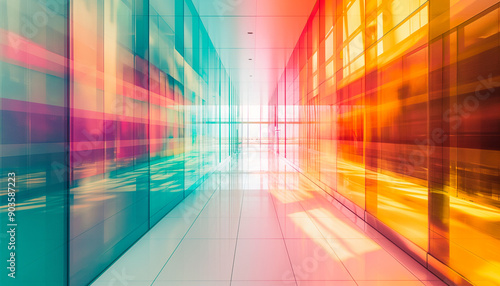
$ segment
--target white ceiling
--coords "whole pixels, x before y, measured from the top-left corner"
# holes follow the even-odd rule
[[[292,52],[311,12],[317,0],[192,0],[226,68],[230,70],[231,77],[241,97],[241,104],[267,104],[269,96],[274,90],[278,79],[283,71],[285,64]],[[253,36],[247,33],[253,31]]]

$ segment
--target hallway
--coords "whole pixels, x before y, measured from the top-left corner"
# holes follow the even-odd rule
[[[277,156],[269,152],[267,147],[255,145],[243,149],[240,154],[213,173],[205,182],[148,232],[101,275],[92,285],[96,286],[125,285],[231,285],[235,286],[254,285],[297,285],[304,286],[337,285],[445,285],[439,279],[336,201],[328,200],[319,188]]]
[[[500,0],[19,0],[0,0],[0,167],[2,191],[0,195],[0,286],[267,285],[377,285],[384,286],[417,285],[500,286]]]

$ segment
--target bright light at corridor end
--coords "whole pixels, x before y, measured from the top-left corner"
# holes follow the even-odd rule
[[[418,264],[450,285],[500,285],[500,0],[33,0],[0,0],[0,182],[0,285],[89,285],[179,205],[191,201],[213,174],[241,157],[242,148],[256,148],[267,157],[258,161],[268,163],[245,171],[267,179],[272,206],[306,205],[319,195],[346,209],[361,226],[389,239]],[[350,223],[332,217],[331,205],[317,204],[304,211],[288,213],[287,222],[310,238],[316,230],[303,220],[312,215],[320,233],[360,235]],[[350,240],[335,252],[329,243],[318,242],[329,256],[344,260],[379,252],[382,247],[370,240],[358,247],[355,240]],[[280,171],[284,163],[315,184],[290,183]]]

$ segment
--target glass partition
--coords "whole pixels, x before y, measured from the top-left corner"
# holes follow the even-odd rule
[[[14,229],[16,246],[12,268],[1,267],[0,285],[87,285],[209,176],[221,162],[237,151],[237,102],[234,87],[198,14],[190,0],[100,0],[94,1],[80,0],[14,1],[0,0],[0,150],[3,191],[0,195],[1,241],[11,238],[7,230]],[[0,253],[3,258],[10,257],[10,250],[2,245]],[[12,216],[12,223],[4,223]]]
[[[420,257],[420,262],[433,269],[453,269],[448,274],[454,271],[471,284],[484,285],[500,284],[498,250],[500,244],[497,231],[500,220],[499,200],[498,113],[499,59],[499,1],[467,1],[319,0],[291,56],[269,104],[271,127],[286,126],[286,141],[274,135],[275,150],[317,182],[329,193],[350,207],[357,215],[375,225],[374,218],[409,241]]]

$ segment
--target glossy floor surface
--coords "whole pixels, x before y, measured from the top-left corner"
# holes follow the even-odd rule
[[[325,198],[321,190],[275,155],[268,152],[266,147],[249,146],[243,149],[238,158],[227,163],[212,175],[194,192],[145,235],[91,285],[97,286],[124,285],[235,285],[292,285],[309,286],[334,285],[446,285],[435,276],[342,206]]]

